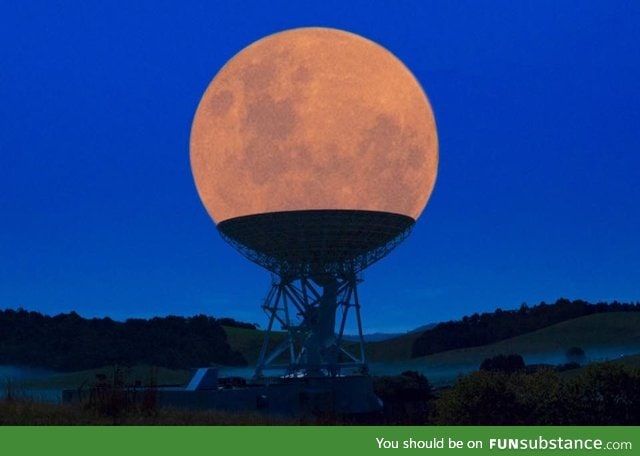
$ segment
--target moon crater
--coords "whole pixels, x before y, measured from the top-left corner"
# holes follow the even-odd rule
[[[276,101],[268,96],[262,96],[249,104],[247,114],[245,120],[245,124],[256,136],[262,140],[281,140],[287,137],[293,131],[298,120],[292,99],[287,99],[280,101]]]

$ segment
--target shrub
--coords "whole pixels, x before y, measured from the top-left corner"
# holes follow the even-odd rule
[[[487,358],[481,363],[480,370],[495,372],[504,372],[509,373],[516,372],[525,368],[525,364],[521,355],[517,354],[501,355],[503,354],[488,358]]]
[[[384,415],[386,424],[427,424],[430,408],[430,401],[434,398],[433,389],[429,381],[423,374],[413,371],[406,371],[397,376],[375,377],[374,382],[374,388],[376,393],[384,403]]]
[[[569,348],[565,353],[566,358],[568,363],[572,363],[583,364],[586,360],[586,355],[584,350],[580,347],[573,346]]]

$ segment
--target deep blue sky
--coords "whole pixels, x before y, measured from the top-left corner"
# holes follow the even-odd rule
[[[20,307],[52,314],[74,310],[85,316],[137,317],[203,313],[266,323],[259,306],[271,280],[268,273],[244,259],[221,240],[198,198],[191,175],[188,150],[191,121],[202,92],[219,68],[240,49],[269,33],[301,26],[328,26],[356,32],[387,47],[412,70],[430,96],[439,130],[440,170],[434,193],[411,237],[392,254],[365,273],[361,296],[366,330],[406,330],[428,322],[561,297],[601,300],[640,300],[640,2],[630,1],[457,1],[181,2],[13,1],[0,2],[0,307]]]

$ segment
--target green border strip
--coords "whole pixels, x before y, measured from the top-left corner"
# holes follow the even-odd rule
[[[225,427],[4,427],[0,428],[0,437],[4,454],[27,455],[44,455],[56,454],[92,456],[97,455],[170,455],[175,456],[189,454],[207,455],[238,454],[266,454],[306,456],[313,455],[341,455],[396,454],[400,452],[431,455],[450,454],[469,455],[522,453],[556,455],[607,453],[632,455],[640,454],[640,427],[380,427],[312,427],[263,427],[257,426]],[[576,438],[593,447],[595,440],[619,445],[620,449],[552,449],[551,441],[556,441],[555,445],[573,446]],[[522,445],[522,440],[547,441],[545,450],[498,449],[498,444],[515,445]],[[411,440],[423,448],[402,448],[412,444]],[[384,445],[399,446],[395,448],[382,449]],[[389,443],[378,444],[383,439]],[[476,448],[481,441],[482,448]]]

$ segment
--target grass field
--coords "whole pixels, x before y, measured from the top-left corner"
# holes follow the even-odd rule
[[[523,335],[488,345],[447,351],[411,360],[417,363],[428,362],[429,364],[440,365],[481,362],[485,358],[499,354],[514,353],[531,356],[563,353],[568,347],[577,346],[584,348],[589,356],[589,349],[594,350],[623,347],[640,347],[640,312],[616,312],[591,315],[570,320]],[[378,342],[367,343],[366,347],[368,358],[371,362],[397,362],[410,360],[412,344],[420,333],[409,333],[402,336]],[[257,359],[264,333],[262,331],[234,328],[225,328],[231,347],[240,351],[251,364]],[[274,338],[281,340],[285,333],[277,333]]]
[[[366,351],[368,359],[375,362],[383,362],[401,359],[408,359],[411,354],[411,348],[414,340],[419,337],[420,333],[409,333],[402,336],[378,342],[370,342],[366,344]],[[232,349],[239,351],[252,366],[256,363],[264,337],[264,331],[232,327],[224,327],[227,334],[227,339]],[[275,332],[272,335],[273,346],[283,340],[285,336],[285,332]],[[355,345],[354,342],[345,342],[346,347]]]
[[[224,329],[227,335],[227,340],[231,348],[238,351],[243,355],[250,365],[254,365],[257,361],[264,338],[264,331],[225,326]],[[273,346],[283,340],[285,336],[285,332],[273,332],[271,338]]]
[[[447,351],[423,357],[389,362],[383,369],[389,372],[398,372],[404,370],[417,370],[429,375],[437,371],[453,370],[462,373],[478,368],[481,362],[486,358],[502,354],[516,353],[522,355],[527,363],[539,363],[544,362],[554,364],[566,362],[564,354],[567,349],[574,346],[582,347],[585,351],[588,360],[595,361],[620,358],[621,356],[640,352],[640,313],[628,312],[596,314],[562,322],[537,331],[488,345]],[[632,357],[626,361],[631,363]]]
[[[411,352],[414,341],[422,334],[418,332],[412,332],[398,337],[376,342],[370,342],[366,344],[366,350],[367,358],[373,362],[389,362],[401,359],[409,359],[411,356]]]
[[[384,341],[367,343],[366,348],[373,374],[390,375],[397,374],[405,370],[417,370],[432,378],[435,384],[448,384],[459,375],[477,369],[484,359],[501,354],[516,353],[522,355],[527,363],[541,363],[560,364],[566,362],[564,354],[568,348],[575,346],[582,347],[586,352],[587,359],[594,361],[606,359],[615,359],[621,356],[640,352],[640,313],[630,312],[618,312],[591,315],[570,320],[533,332],[488,345],[447,351],[419,358],[410,359],[412,345],[420,333],[411,333]],[[264,332],[260,331],[235,328],[226,328],[230,346],[242,353],[252,366],[257,359]],[[274,337],[281,341],[284,334],[278,332]],[[631,363],[634,358],[626,357],[624,362]]]

